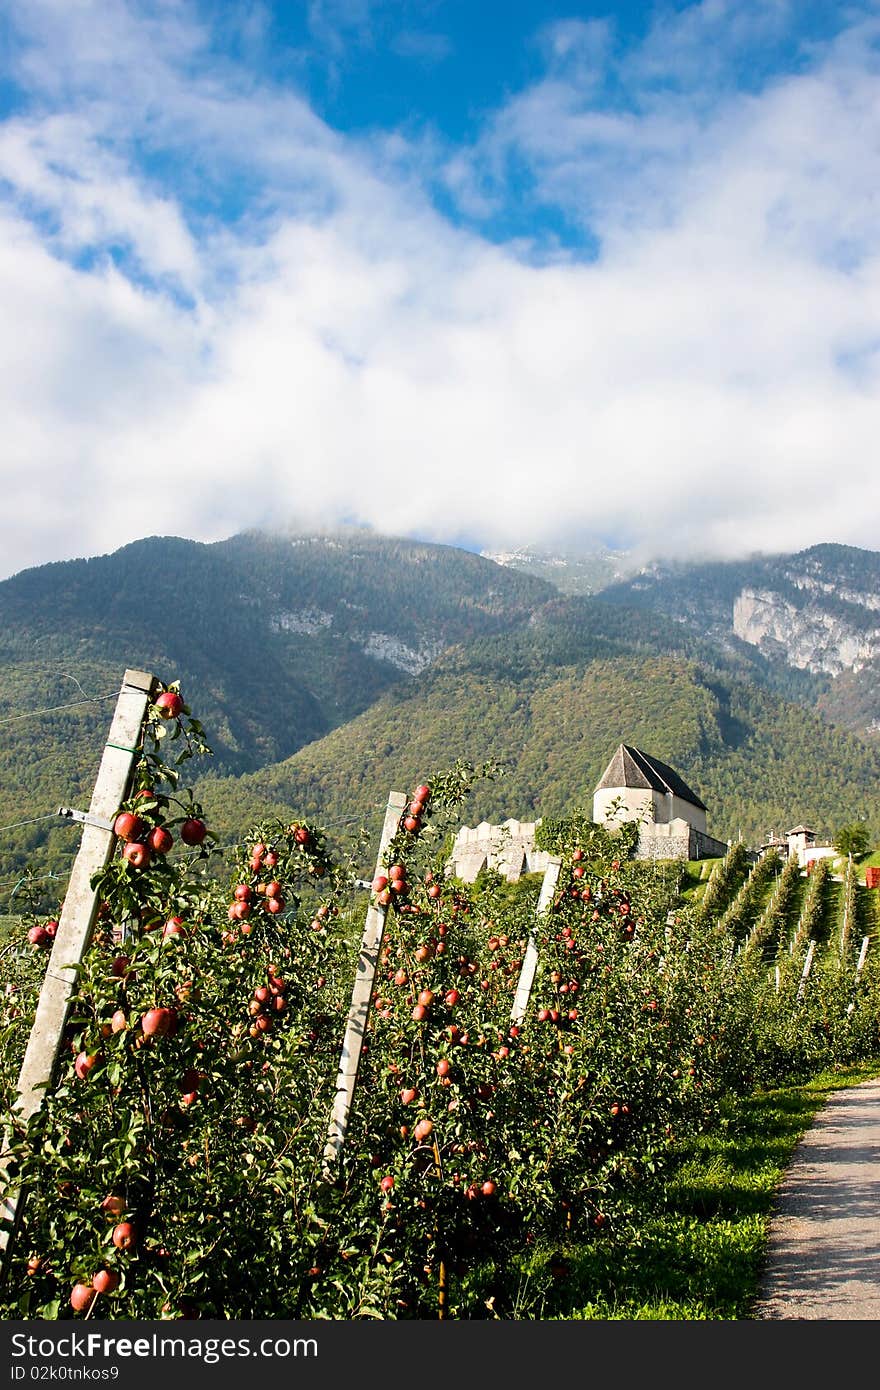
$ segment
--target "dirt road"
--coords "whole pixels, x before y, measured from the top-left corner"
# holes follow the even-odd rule
[[[767,1261],[753,1317],[760,1319],[841,1320],[880,1320],[880,1079],[840,1091],[830,1098],[800,1142],[780,1189],[771,1225]]]

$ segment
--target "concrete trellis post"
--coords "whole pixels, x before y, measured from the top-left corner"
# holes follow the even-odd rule
[[[809,975],[814,955],[816,943],[814,939],[810,939],[809,945],[797,992],[797,1000],[802,1000],[805,991],[807,979]]]
[[[124,676],[108,738],[100,764],[88,813],[80,818],[84,823],[80,847],[72,868],[34,1020],[18,1080],[16,1107],[25,1120],[36,1112],[54,1078],[78,968],[89,945],[98,909],[97,895],[91,886],[91,877],[109,863],[116,841],[111,824],[128,791],[135,759],[139,752],[145,715],[156,681],[152,674],[128,669]],[[24,1193],[7,1190],[0,1206],[0,1255],[7,1251],[20,1215]],[[0,1186],[6,1170],[5,1158],[0,1154]]]
[[[324,1176],[332,1178],[332,1168],[342,1149],[355,1090],[369,1011],[385,925],[387,909],[370,900],[342,1047],[333,1108],[324,1155]],[[388,846],[398,830],[407,801],[405,794],[392,791],[389,796],[376,863],[376,875],[381,872]]]
[[[536,971],[538,959],[537,943],[534,932],[530,932],[516,991],[510,1021],[515,1025],[520,1025],[524,1020]],[[562,861],[560,856],[551,856],[545,871],[538,902],[535,913],[536,918],[542,917],[550,908],[557,886]]]
[[[861,972],[864,966],[869,944],[869,938],[866,934],[862,939],[860,951],[856,967],[854,979],[854,987],[857,986]],[[853,1000],[847,1005],[847,1014],[851,1016],[855,1007],[855,1001]]]

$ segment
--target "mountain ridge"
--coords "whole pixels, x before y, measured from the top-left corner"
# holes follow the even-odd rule
[[[486,811],[518,816],[561,813],[575,799],[591,802],[592,783],[618,742],[633,742],[678,769],[709,801],[714,834],[758,836],[786,819],[812,818],[820,829],[864,814],[880,838],[880,749],[869,737],[876,701],[864,667],[831,672],[789,662],[777,641],[745,641],[735,630],[733,605],[745,582],[771,585],[781,605],[793,593],[836,620],[861,593],[861,633],[880,620],[880,555],[832,545],[784,556],[693,566],[652,566],[593,595],[571,596],[546,581],[461,549],[353,530],[347,532],[285,535],[250,532],[209,544],[168,537],[144,538],[104,557],[39,566],[0,583],[0,826],[87,798],[106,730],[107,700],[127,667],[138,666],[181,684],[218,754],[198,785],[228,831],[273,799],[301,798],[311,814],[349,820],[373,811],[395,778],[465,756],[478,763],[497,754],[510,771],[486,796]],[[68,862],[68,829],[38,825],[0,839],[0,869],[18,870],[32,858],[51,869]],[[796,577],[813,583],[797,592]]]

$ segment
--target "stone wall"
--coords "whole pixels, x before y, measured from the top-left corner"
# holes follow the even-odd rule
[[[499,825],[483,822],[475,827],[461,827],[457,833],[445,872],[471,884],[483,868],[499,872],[509,883],[517,882],[523,873],[544,872],[551,855],[535,848],[535,832],[538,822],[523,822],[510,818]],[[636,855],[638,859],[693,859],[724,856],[729,846],[705,834],[678,817],[674,822],[657,825],[650,822],[641,829]]]
[[[719,841],[678,819],[671,828],[671,833],[662,833],[667,829],[651,825],[643,827],[640,833],[635,857],[639,859],[670,859],[693,860],[707,858],[724,857],[729,847],[727,843]]]
[[[549,861],[549,854],[535,849],[535,831],[537,822],[524,823],[514,819],[508,819],[499,826],[484,822],[475,827],[461,827],[456,836],[446,871],[466,882],[473,882],[483,867],[498,872],[509,882],[517,882],[524,872],[544,872]]]

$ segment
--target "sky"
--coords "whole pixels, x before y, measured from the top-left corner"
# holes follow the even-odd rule
[[[148,535],[215,541],[247,529],[352,525],[482,550],[624,548],[646,558],[731,558],[834,541],[878,550],[880,392],[880,0],[718,0],[563,4],[550,0],[0,0],[0,578],[51,561],[101,554]]]

